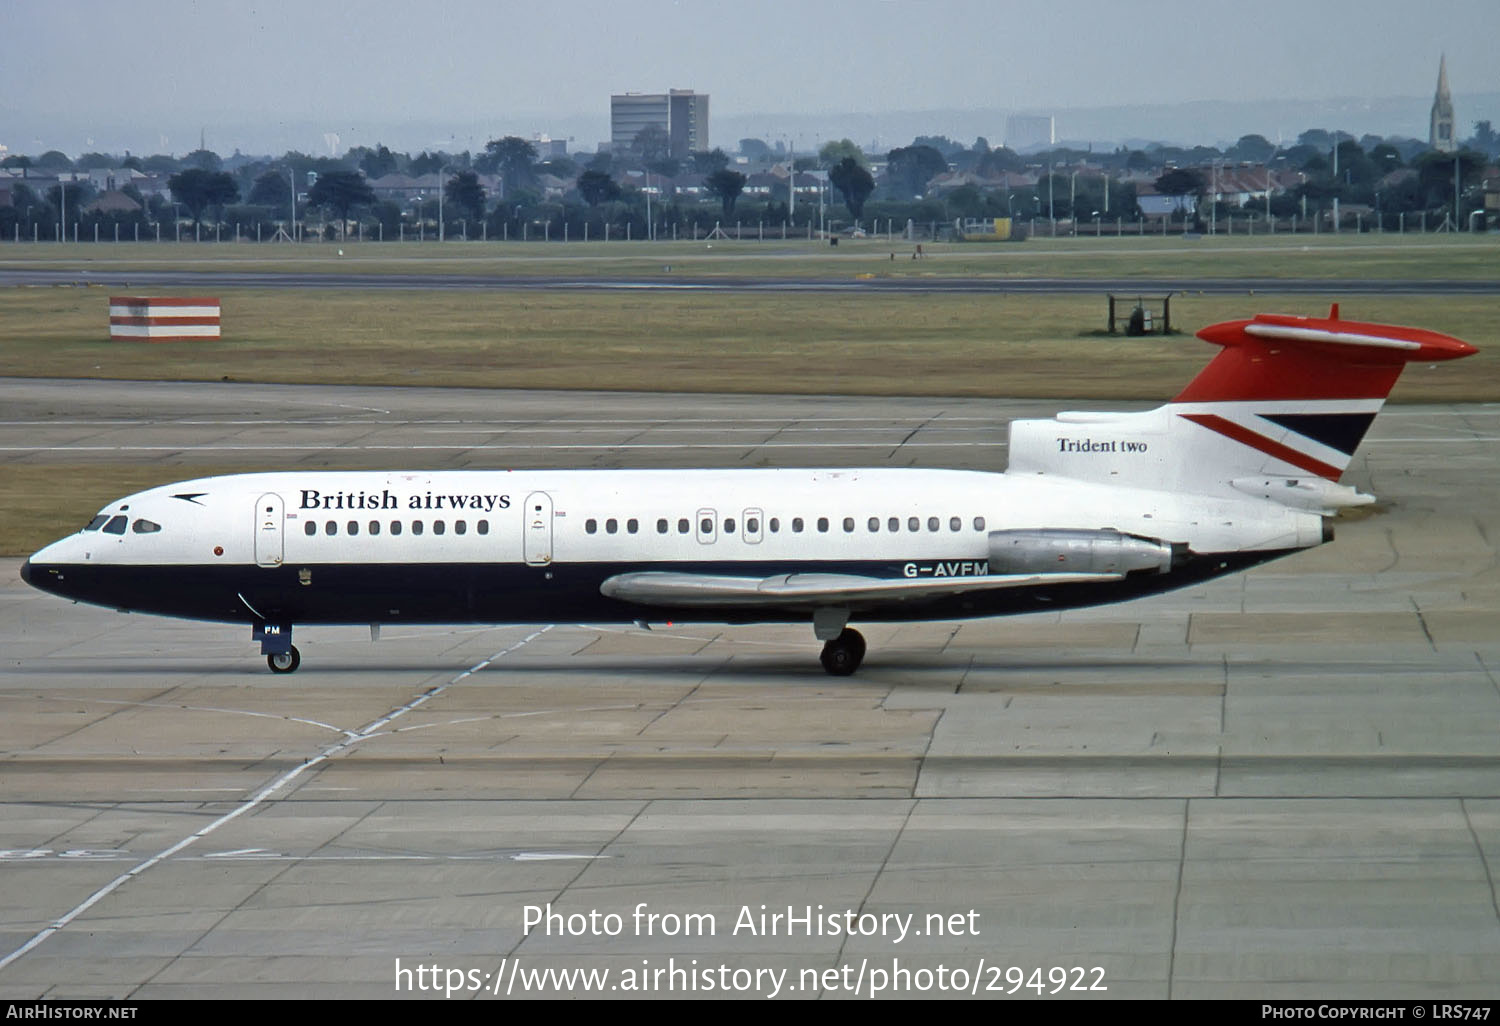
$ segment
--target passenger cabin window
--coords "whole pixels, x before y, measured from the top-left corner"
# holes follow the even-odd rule
[[[846,533],[852,533],[855,528],[855,522],[853,517],[845,517],[843,520],[843,528]]]
[[[880,528],[880,522],[878,517],[870,517],[867,524],[869,532],[874,533],[878,532]]]
[[[617,533],[618,529],[618,521],[614,518],[610,518],[605,521],[605,532],[612,535]]]
[[[894,533],[900,531],[900,519],[896,517],[890,517],[888,520],[887,527],[888,531]]]
[[[632,534],[638,533],[639,527],[639,521],[635,518],[629,518],[626,523],[626,527],[627,533]]]
[[[817,521],[817,528],[819,532],[826,533],[829,528],[829,522],[827,517],[820,517]]]
[[[711,535],[715,532],[712,518],[703,518],[700,525],[700,530],[703,535]]]
[[[795,517],[792,521],[792,529],[793,533],[801,533],[804,528],[804,524],[803,519],[799,517]]]
[[[973,524],[976,531],[981,531],[985,530],[986,523],[985,518],[981,516],[978,516],[974,518]]]
[[[411,530],[414,535],[422,535],[424,530],[423,520],[414,520],[411,526]]]
[[[585,523],[585,529],[586,533],[591,535],[597,533],[598,525],[597,520],[593,518],[588,518]]]
[[[487,535],[489,531],[488,521],[481,519],[477,525],[477,530],[480,535]]]
[[[667,518],[658,518],[656,525],[657,534],[668,534],[669,524]]]
[[[464,535],[467,531],[467,526],[466,521],[460,520],[455,522],[454,529],[455,533],[459,535]]]
[[[779,518],[775,517],[771,517],[768,523],[769,529],[771,533],[779,533],[779,529],[780,525]]]
[[[380,522],[377,520],[372,520],[368,522],[368,533],[371,535],[380,535]]]
[[[329,536],[335,536],[337,529],[336,523],[330,520],[325,523],[325,534]]]
[[[735,530],[736,524],[735,520],[732,518],[726,518],[724,521],[724,533],[729,534],[733,534]]]
[[[745,528],[747,532],[752,534],[757,533],[760,529],[758,518],[751,517],[747,519],[745,523]]]
[[[401,521],[392,521],[390,524],[390,533],[394,536],[398,536],[402,534],[403,529],[403,525]]]
[[[317,529],[317,524],[313,521],[307,521],[304,525],[304,533],[308,536],[315,536]]]
[[[920,531],[920,518],[916,517],[908,517],[907,526],[908,531],[915,532]]]
[[[939,530],[939,518],[934,516],[927,519],[927,529],[931,532],[935,532]]]
[[[433,522],[433,533],[436,535],[444,535],[446,528],[445,522],[441,520]]]
[[[357,521],[350,520],[347,524],[347,534],[354,536],[359,534],[359,526]]]
[[[679,518],[677,528],[679,534],[688,534],[690,530],[690,521],[686,518]]]
[[[956,532],[961,530],[962,525],[962,521],[960,517],[952,516],[949,523],[950,530]]]

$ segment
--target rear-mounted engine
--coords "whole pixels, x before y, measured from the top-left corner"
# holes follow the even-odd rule
[[[1187,554],[1187,546],[1146,537],[1127,534],[1114,530],[1047,529],[994,531],[989,534],[989,570],[995,574],[1070,573],[1167,573]]]

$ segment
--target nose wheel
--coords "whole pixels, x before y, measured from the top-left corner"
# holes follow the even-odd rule
[[[826,642],[821,653],[820,660],[826,672],[835,676],[850,676],[859,668],[866,651],[866,642],[859,632],[851,628],[846,628],[836,637]]]
[[[289,646],[287,651],[267,654],[267,663],[271,671],[278,674],[289,674],[297,670],[300,665],[300,653],[295,646]]]

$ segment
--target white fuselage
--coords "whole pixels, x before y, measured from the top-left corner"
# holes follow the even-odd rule
[[[549,621],[559,619],[783,619],[804,614],[765,606],[753,611],[701,602],[691,613],[604,598],[599,587],[607,577],[630,572],[686,569],[703,575],[856,574],[877,580],[991,576],[991,533],[1029,529],[1110,531],[1162,540],[1197,554],[1243,554],[1260,559],[1322,541],[1321,517],[1260,499],[1207,498],[1076,481],[1052,476],[909,469],[597,471],[311,472],[249,474],[184,481],[133,495],[103,509],[94,527],[49,545],[30,559],[30,580],[47,590],[122,608],[223,620],[310,622],[451,621]],[[1003,606],[988,605],[971,592],[961,604],[905,600],[890,608],[867,604],[867,619],[900,619],[1016,611],[1012,595]],[[1074,605],[1131,597],[1132,588],[1095,588]],[[1182,579],[1153,581],[1152,592],[1211,575],[1198,570]]]

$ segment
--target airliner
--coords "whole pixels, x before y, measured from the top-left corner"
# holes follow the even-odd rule
[[[110,503],[81,530],[37,551],[21,568],[25,582],[65,598],[131,611],[249,625],[272,672],[293,673],[302,661],[291,632],[300,624],[406,624],[639,623],[809,623],[828,674],[852,675],[865,657],[866,641],[849,623],[962,619],[1072,608],[1138,598],[1194,584],[1330,541],[1336,513],[1375,500],[1338,480],[1405,365],[1464,357],[1476,351],[1469,343],[1428,330],[1342,320],[1336,304],[1325,318],[1264,314],[1213,325],[1197,334],[1221,350],[1172,402],[1141,413],[1071,413],[1010,424],[1009,468],[1003,473],[924,469],[564,470],[256,473],[202,478],[149,489]]]

